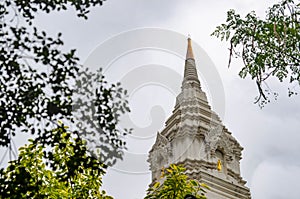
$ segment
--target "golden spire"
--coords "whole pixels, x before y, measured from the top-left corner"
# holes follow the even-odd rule
[[[190,34],[188,37],[188,45],[187,50],[186,59],[194,59],[193,51],[192,48]]]
[[[192,81],[195,83],[197,84],[194,84],[198,86],[195,86],[200,88],[200,84],[197,73],[195,61],[192,49],[191,39],[189,35],[188,40],[188,42],[186,58],[185,62],[184,79],[183,84],[187,83],[188,82]]]

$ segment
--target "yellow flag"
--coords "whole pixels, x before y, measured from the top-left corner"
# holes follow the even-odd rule
[[[222,167],[221,160],[218,160],[217,165],[217,170],[220,171],[222,170]]]

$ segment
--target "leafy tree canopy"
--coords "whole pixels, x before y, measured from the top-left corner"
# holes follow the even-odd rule
[[[192,180],[188,179],[187,175],[184,173],[186,169],[180,165],[176,166],[177,165],[171,163],[170,168],[164,169],[163,168],[162,173],[161,180],[163,181],[162,183],[158,182],[155,182],[153,186],[147,190],[147,195],[144,199],[182,199],[186,196],[190,194],[191,195],[198,199],[206,199],[205,194],[204,196],[205,192],[204,188],[209,189],[206,185],[196,180]]]
[[[126,98],[127,94],[118,84],[108,84],[100,71],[90,71],[80,65],[75,49],[66,52],[62,51],[63,42],[61,32],[54,37],[50,36],[44,31],[34,25],[36,14],[43,12],[47,13],[71,9],[75,9],[77,16],[86,19],[91,7],[102,5],[103,0],[93,0],[87,1],[67,0],[55,1],[49,0],[41,1],[2,0],[0,4],[0,126],[0,146],[11,148],[13,138],[16,134],[25,133],[31,133],[38,137],[42,145],[51,145],[50,130],[58,119],[74,123],[82,136],[93,136],[90,142],[100,143],[102,161],[109,165],[113,164],[117,158],[121,158],[122,150],[125,146],[122,136],[128,132],[119,131],[116,127],[118,123],[120,114],[129,111]]]
[[[229,62],[228,67],[231,63],[232,57],[242,58],[244,65],[239,74],[242,79],[249,76],[256,82],[259,94],[256,101],[261,107],[270,101],[270,95],[274,95],[276,100],[278,94],[270,89],[266,81],[272,77],[277,79],[281,82],[288,81],[290,85],[288,89],[288,95],[290,96],[297,93],[295,88],[299,88],[300,80],[300,3],[293,0],[286,0],[275,4],[267,10],[265,19],[263,20],[257,17],[254,11],[246,15],[244,19],[233,10],[228,11],[226,23],[218,26],[212,35],[224,40],[229,41],[230,45]]]
[[[67,132],[67,128],[61,122],[57,129],[52,130],[52,135],[55,142],[51,148],[46,148],[42,146],[38,140],[29,140],[29,144],[19,149],[19,156],[17,160],[11,161],[6,169],[2,169],[0,175],[0,190],[1,198],[76,198],[97,198],[112,199],[112,197],[106,195],[105,191],[100,190],[102,183],[102,177],[105,173],[104,166],[99,160],[89,154],[87,150],[85,142],[78,136],[74,137],[70,132]],[[47,166],[47,164],[52,164],[52,169]],[[47,155],[50,150],[51,156]]]

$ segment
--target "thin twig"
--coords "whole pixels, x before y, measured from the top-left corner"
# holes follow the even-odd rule
[[[230,50],[229,48],[230,52],[229,57],[228,68],[229,68],[231,63],[231,59],[233,55],[233,45],[231,41],[230,43]]]

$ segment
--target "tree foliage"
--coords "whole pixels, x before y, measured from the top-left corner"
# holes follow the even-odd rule
[[[19,149],[19,156],[17,160],[11,161],[5,170],[1,169],[0,184],[0,190],[1,198],[76,198],[103,198],[108,199],[113,198],[106,195],[104,191],[99,190],[102,184],[102,177],[105,173],[104,166],[99,160],[89,154],[85,142],[79,136],[72,137],[73,133],[67,132],[67,128],[61,122],[58,128],[52,130],[52,134],[56,143],[50,148],[46,148],[36,140],[29,140],[29,144],[24,146]],[[52,163],[52,169],[46,165]],[[51,156],[47,155],[50,151]]]
[[[81,71],[77,74],[82,78],[76,79],[76,88],[75,90],[73,112],[75,120],[76,128],[82,137],[88,140],[89,146],[92,152],[98,149],[100,149],[99,159],[109,166],[113,165],[116,161],[116,159],[121,159],[123,154],[123,148],[125,148],[125,143],[122,138],[132,131],[132,129],[124,129],[120,130],[118,126],[120,115],[130,111],[127,99],[127,91],[122,88],[119,83],[113,84],[109,84],[105,79],[100,70],[96,73],[87,70],[85,71]]]
[[[147,191],[147,195],[144,199],[182,199],[187,195],[189,194],[194,196],[198,199],[206,199],[205,194],[204,196],[205,192],[204,188],[209,189],[206,185],[196,180],[192,180],[188,179],[187,175],[184,173],[186,169],[184,167],[180,166],[181,165],[177,166],[175,164],[171,164],[170,167],[171,168],[163,169],[161,179],[162,177],[163,183],[157,182],[154,183],[153,187],[149,188]]]
[[[239,74],[242,79],[249,75],[257,84],[259,95],[256,100],[259,105],[263,106],[270,101],[270,94],[276,98],[278,94],[272,91],[266,81],[272,77],[278,79],[281,83],[285,80],[289,82],[291,87],[287,89],[289,96],[296,94],[295,88],[299,86],[300,82],[300,4],[293,0],[285,0],[275,4],[267,10],[265,19],[263,20],[258,17],[254,11],[247,14],[244,19],[233,10],[228,11],[226,23],[219,25],[212,34],[222,40],[229,41],[230,45],[229,62],[228,67],[231,63],[232,57],[238,57],[242,58],[244,65]]]
[[[41,144],[51,144],[49,131],[59,118],[72,123],[77,119],[77,124],[81,127],[78,132],[86,135],[91,134],[100,136],[95,136],[102,147],[103,161],[109,164],[113,164],[116,158],[120,158],[121,149],[125,147],[121,132],[116,128],[119,120],[119,115],[129,110],[127,104],[125,91],[119,85],[107,83],[100,72],[89,71],[81,65],[75,49],[65,52],[61,49],[64,45],[61,32],[53,37],[34,25],[36,14],[41,13],[47,13],[65,10],[73,8],[79,17],[86,19],[91,6],[102,5],[103,0],[80,1],[73,0],[51,1],[36,1],[2,0],[0,4],[0,124],[0,146],[11,147],[13,137],[21,132],[34,134],[40,138]],[[73,114],[75,106],[77,113],[86,111],[87,107],[92,111],[97,128],[92,128],[88,117],[78,118],[78,114]],[[85,86],[97,83],[92,90]],[[90,98],[83,97],[83,92],[89,93]],[[93,131],[82,131],[91,127]]]

